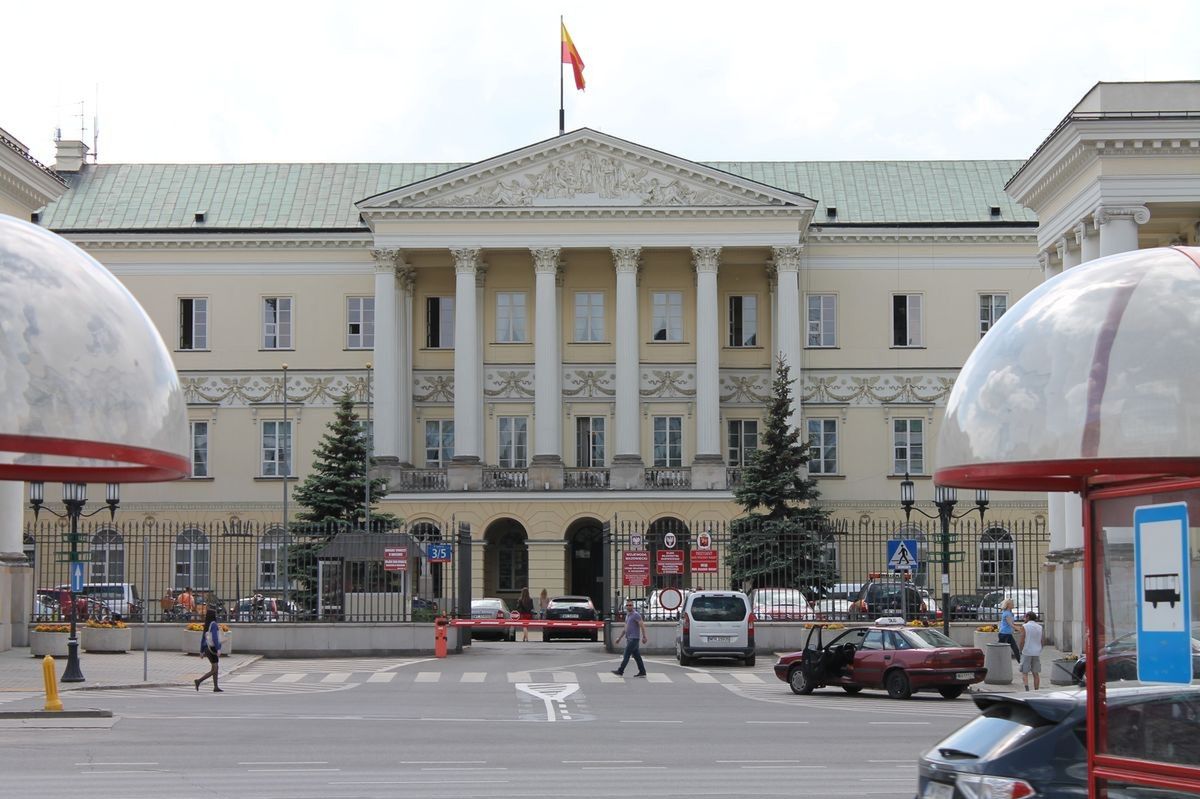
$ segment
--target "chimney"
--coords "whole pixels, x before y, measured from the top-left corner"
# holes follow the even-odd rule
[[[61,173],[72,173],[79,172],[85,164],[89,148],[84,142],[76,140],[60,140],[56,140],[56,158],[54,166],[55,171]]]

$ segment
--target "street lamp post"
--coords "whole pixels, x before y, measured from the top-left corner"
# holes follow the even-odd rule
[[[89,513],[82,513],[87,501],[87,484],[80,482],[63,482],[62,487],[62,500],[66,510],[64,514],[47,507],[43,509],[55,516],[68,519],[70,524],[68,540],[69,548],[69,570],[79,569],[79,519],[92,516],[106,509],[101,507]],[[70,620],[67,666],[61,678],[62,682],[85,682],[80,666],[77,630],[77,609],[74,576],[69,574]],[[44,483],[40,481],[30,482],[29,497],[35,520],[44,505]],[[119,503],[119,484],[107,483],[106,502],[111,518],[115,519],[115,513]]]
[[[934,503],[937,509],[937,514],[931,514],[915,507],[915,487],[907,472],[901,484],[901,502],[907,523],[913,510],[928,518],[940,521],[942,604],[943,632],[949,637],[950,609],[949,605],[950,589],[949,569],[950,559],[950,524],[952,520],[958,519],[978,510],[981,524],[989,501],[989,492],[985,489],[976,490],[976,507],[958,514],[953,513],[957,500],[957,489],[949,486],[935,486],[935,496]]]
[[[371,500],[371,483],[370,472],[373,444],[373,433],[371,429],[372,373],[372,365],[369,361],[366,365],[366,418],[365,435],[366,451],[364,469],[365,500],[364,511],[364,526],[367,533],[371,531],[370,522]]]

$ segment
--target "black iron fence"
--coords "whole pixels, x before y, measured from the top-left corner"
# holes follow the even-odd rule
[[[951,620],[973,621],[998,619],[997,604],[1006,596],[1015,597],[1018,608],[1037,610],[1039,578],[1049,544],[1045,527],[1028,521],[956,520],[944,534],[938,521],[899,525],[882,521],[854,525],[841,519],[790,532],[717,522],[687,522],[667,518],[655,522],[621,521],[609,526],[609,608],[622,608],[625,599],[634,599],[650,620],[674,618],[673,608],[663,606],[664,589],[756,591],[756,613],[765,620],[873,618],[891,611],[933,619],[947,613]],[[676,603],[680,594],[666,593],[667,606]],[[943,580],[951,599],[943,608]]]
[[[130,621],[173,622],[199,620],[210,607],[223,620],[247,622],[318,622],[431,621],[440,613],[456,614],[458,548],[453,525],[428,522],[366,533],[335,526],[274,525],[95,523],[80,523],[75,547],[83,570],[83,591],[75,597],[75,610],[80,618],[117,612]],[[33,616],[35,621],[56,621],[70,618],[70,531],[65,522],[32,526],[25,531],[25,551],[34,568],[36,593]]]

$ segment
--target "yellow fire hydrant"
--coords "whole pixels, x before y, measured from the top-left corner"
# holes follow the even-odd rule
[[[52,656],[45,656],[42,663],[43,675],[47,699],[45,705],[44,710],[48,712],[58,712],[63,711],[63,704],[59,697],[54,665],[54,660]]]

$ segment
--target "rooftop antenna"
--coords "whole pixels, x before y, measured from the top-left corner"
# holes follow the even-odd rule
[[[80,106],[80,112],[76,115],[80,121],[80,141],[84,141],[86,138],[86,119],[85,100],[77,101]]]
[[[98,82],[95,86],[94,95],[93,130],[93,146],[91,154],[93,164],[98,163],[98,135],[99,131],[98,124]]]

